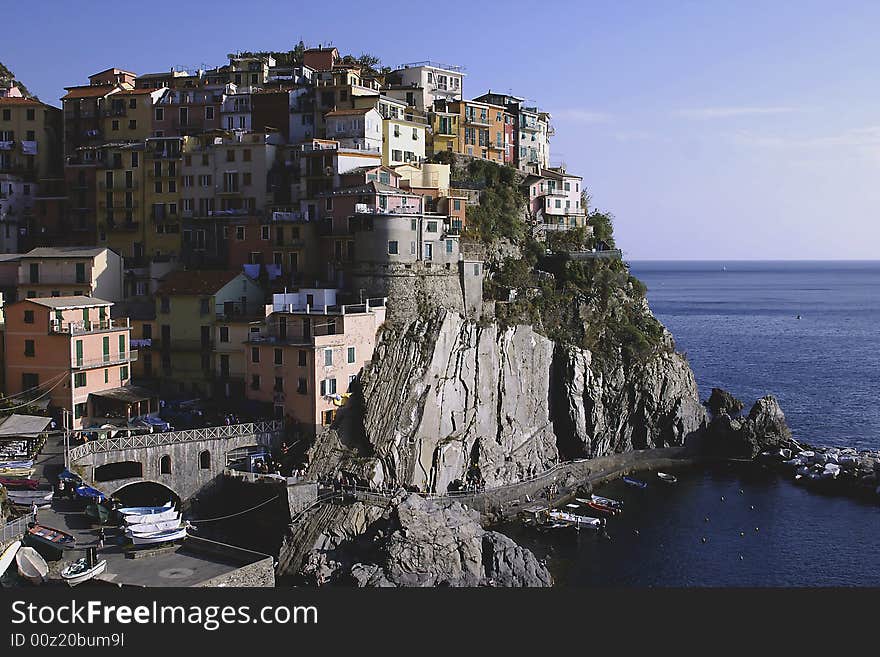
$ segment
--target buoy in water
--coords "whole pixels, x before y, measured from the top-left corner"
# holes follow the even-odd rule
[[[701,543],[705,543],[707,542],[707,538],[706,537],[702,537],[701,541],[703,542]]]
[[[739,490],[740,494],[744,494],[744,490],[742,489]]]
[[[725,498],[724,498],[723,494],[720,498],[721,501],[723,502]]]
[[[744,537],[744,532],[742,532],[740,533],[741,537]]]
[[[754,510],[755,508],[754,504],[753,506],[752,504],[750,507],[751,510]]]
[[[634,529],[634,534],[639,535],[639,531],[638,529]]]
[[[709,516],[705,517],[704,522],[709,522],[709,517],[707,517]]]
[[[743,555],[740,555],[739,558],[741,560],[745,559],[744,558]]]
[[[757,527],[755,527],[755,532],[759,532],[759,528]]]

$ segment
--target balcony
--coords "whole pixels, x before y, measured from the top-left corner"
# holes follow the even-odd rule
[[[466,116],[466,121],[469,125],[473,125],[487,127],[491,127],[493,122],[487,117],[485,117],[473,115],[474,116]]]
[[[216,186],[215,189],[216,193],[223,196],[240,196],[242,193],[241,189],[237,188],[230,187],[224,186]]]
[[[81,370],[105,367],[130,363],[138,360],[138,350],[131,350],[131,351],[115,354],[104,354],[101,358],[87,359],[75,359],[70,368],[76,370]]]
[[[140,222],[123,222],[107,221],[107,230],[113,232],[138,232],[140,229]]]
[[[127,116],[127,109],[124,107],[120,107],[118,108],[114,108],[102,110],[102,115],[105,117],[123,117]]]
[[[126,205],[124,199],[114,200],[111,205],[107,205],[105,200],[99,201],[98,206],[100,210],[135,210],[139,208],[139,203],[137,200],[133,200],[130,204]]]
[[[131,191],[139,189],[139,180],[133,180],[127,183],[126,181],[121,180],[119,181],[114,181],[108,185],[107,181],[98,181],[98,189],[102,191]]]
[[[129,318],[121,318],[119,319],[107,319],[92,321],[85,320],[74,322],[69,322],[54,320],[50,321],[49,332],[53,334],[64,334],[73,336],[86,334],[130,329]]]

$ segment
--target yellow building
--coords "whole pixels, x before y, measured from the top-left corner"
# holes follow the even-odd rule
[[[145,151],[145,170],[146,186],[144,196],[148,228],[145,232],[145,240],[144,247],[146,256],[152,259],[177,259],[181,250],[181,182],[183,163],[183,149],[184,137],[155,137],[146,140]]]
[[[106,98],[102,110],[102,127],[103,133],[108,141],[125,141],[144,140],[152,134],[153,109],[157,101],[163,96],[167,89],[129,89],[119,91]]]
[[[427,138],[426,153],[430,156],[442,152],[450,151],[457,153],[461,152],[459,140],[459,126],[460,116],[458,112],[434,111],[430,113],[430,130]]]
[[[60,173],[62,115],[61,110],[31,98],[12,97],[0,97],[0,172],[22,176],[36,182],[39,178]]]
[[[400,118],[387,118],[382,121],[383,140],[382,149],[382,165],[393,167],[405,164],[422,162],[425,158],[426,150],[425,146],[426,132],[426,124],[422,122]]]
[[[145,254],[146,231],[144,190],[146,181],[144,143],[112,143],[96,149],[96,176],[97,244],[114,250],[125,258],[143,258]]]

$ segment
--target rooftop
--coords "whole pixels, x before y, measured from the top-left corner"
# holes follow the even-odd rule
[[[404,196],[417,197],[418,195],[387,184],[376,181],[371,181],[363,185],[338,189],[331,192],[324,192],[317,195],[323,197],[330,196],[344,196],[370,194],[392,194]]]
[[[113,302],[93,297],[84,296],[80,296],[28,298],[22,301],[35,303],[55,310],[78,309],[83,308],[113,305]]]
[[[45,430],[53,419],[49,417],[18,414],[13,414],[0,421],[0,438],[5,438],[36,434]]]
[[[155,294],[162,295],[209,295],[217,292],[240,274],[240,272],[224,270],[195,270],[185,271],[179,270],[168,273],[162,280]]]
[[[101,97],[106,95],[117,88],[115,85],[83,85],[85,86],[65,87],[68,93],[61,97],[61,100],[68,100],[84,98]]]
[[[325,114],[325,117],[345,116],[354,115],[362,115],[374,110],[371,106],[370,108],[369,108],[338,110],[331,111]]]
[[[19,257],[24,258],[89,258],[97,256],[107,250],[106,247],[95,247],[71,246],[69,247],[37,247]]]

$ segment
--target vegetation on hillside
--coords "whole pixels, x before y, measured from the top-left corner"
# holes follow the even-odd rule
[[[301,39],[293,48],[287,51],[242,51],[236,54],[243,57],[251,57],[270,56],[274,58],[277,66],[291,66],[302,63],[304,53],[307,48]],[[376,75],[390,72],[390,67],[382,66],[379,57],[365,53],[357,57],[347,54],[341,57],[341,63],[361,66],[365,73]],[[230,58],[237,55],[231,53],[226,56]]]
[[[29,97],[31,95],[26,86],[20,80],[16,80],[14,73],[10,70],[0,61],[0,82],[13,81],[19,88],[24,96]]]

